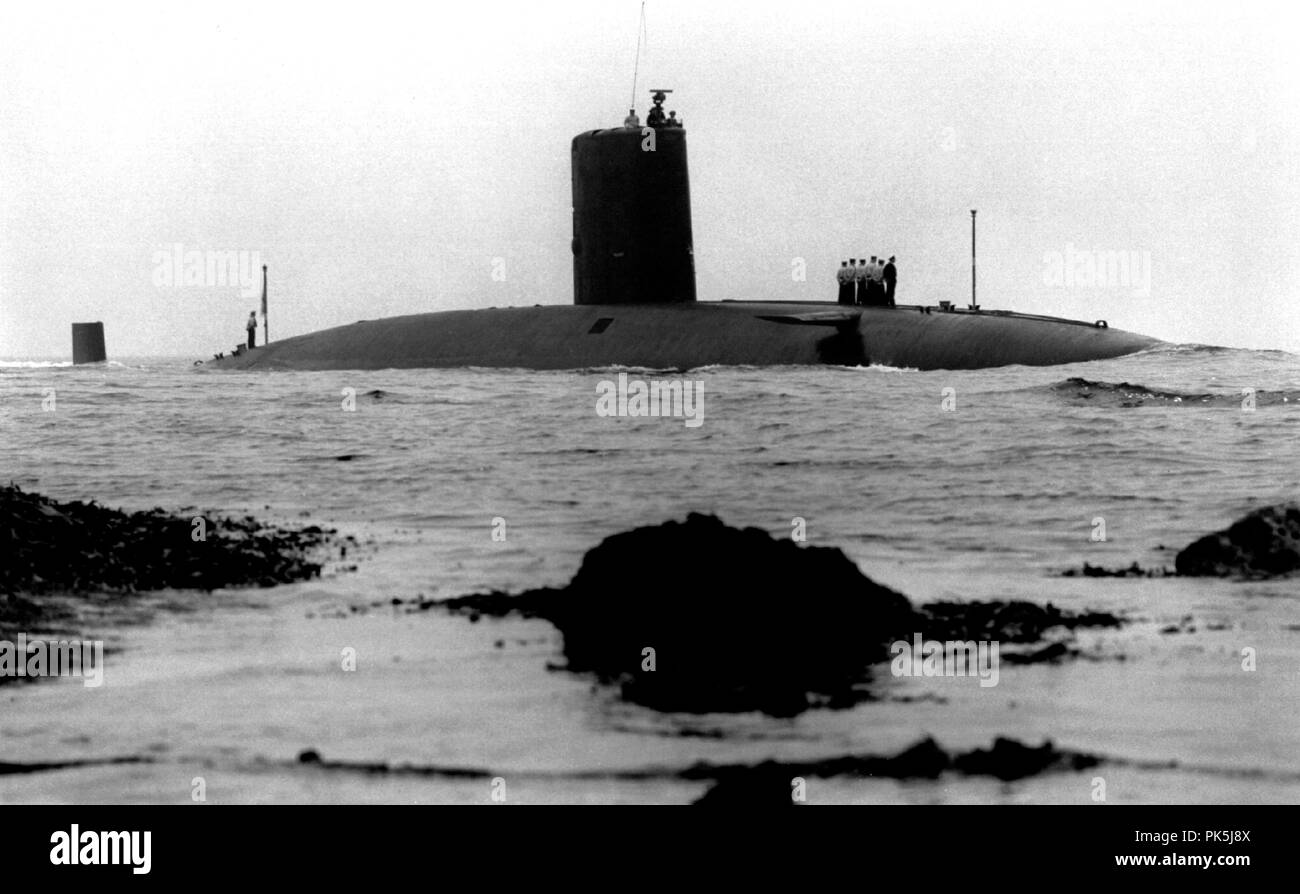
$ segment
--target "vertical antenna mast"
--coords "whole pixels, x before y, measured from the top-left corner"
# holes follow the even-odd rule
[[[634,65],[634,77],[632,89],[631,101],[629,107],[630,111],[634,111],[635,105],[637,78],[639,67],[639,60],[642,44],[642,38],[646,31],[645,22],[645,0],[642,0],[640,22],[638,30],[638,37],[636,55]]]
[[[263,277],[263,284],[261,304],[261,309],[263,317],[264,329],[264,346],[269,343],[269,326],[267,296],[267,265],[262,265]]]

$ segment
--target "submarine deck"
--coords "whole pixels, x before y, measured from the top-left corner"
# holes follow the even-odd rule
[[[1088,322],[999,310],[939,309],[933,306],[861,307],[828,302],[728,301],[666,304],[554,305],[443,311],[358,322],[287,339],[203,364],[213,369],[296,370],[477,367],[555,369],[627,366],[660,369],[687,369],[713,365],[883,365],[921,369],[973,369],[1012,365],[1054,365],[1122,356],[1159,345],[1159,340]]]

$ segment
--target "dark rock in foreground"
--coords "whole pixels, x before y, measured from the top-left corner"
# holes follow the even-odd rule
[[[0,553],[0,592],[9,597],[0,601],[0,621],[21,621],[24,603],[13,594],[147,591],[167,588],[208,590],[232,586],[270,586],[318,576],[323,565],[312,559],[319,549],[335,540],[334,533],[312,526],[296,530],[269,527],[248,516],[241,519],[167,513],[161,509],[127,513],[84,501],[61,503],[11,485],[0,488],[0,533],[5,545]],[[193,521],[202,516],[201,527]],[[200,529],[204,539],[195,539]]]
[[[1092,755],[1057,750],[1049,740],[1037,748],[1029,747],[1018,741],[998,736],[990,750],[977,749],[953,756],[952,767],[956,772],[969,776],[986,775],[1006,781],[1011,781],[1050,771],[1076,771],[1093,767],[1100,763],[1100,759]]]
[[[925,605],[917,610],[919,628],[928,638],[938,640],[993,640],[1003,643],[1025,644],[1040,642],[1049,629],[1059,627],[1072,631],[1081,627],[1119,627],[1123,623],[1117,616],[1104,612],[1089,612],[1078,614],[1063,611],[1050,603],[1043,605],[1020,601],[975,602],[966,603],[938,602]]]
[[[4,631],[11,629],[29,629],[38,628],[48,617],[47,612],[37,603],[13,593],[0,592],[0,639],[4,639]]]
[[[801,547],[790,539],[775,540],[759,528],[734,529],[712,516],[691,514],[684,523],[672,522],[613,535],[590,551],[550,618],[564,634],[564,651],[570,670],[619,679],[629,700],[671,711],[761,710],[774,714],[792,714],[851,690],[869,666],[885,656],[889,641],[910,623],[912,608],[905,597],[868,579],[838,548]],[[647,649],[653,649],[654,670],[647,670]]]
[[[1224,530],[1207,535],[1192,543],[1177,554],[1174,568],[1142,568],[1136,561],[1127,567],[1109,568],[1084,563],[1081,569],[1068,569],[1061,573],[1063,577],[1103,577],[1107,578],[1185,576],[1233,577],[1257,579],[1286,575],[1300,570],[1300,504],[1283,504],[1255,510]]]
[[[767,762],[751,767],[730,769],[719,772],[717,781],[693,804],[700,806],[739,808],[773,808],[798,806],[793,794],[793,781],[796,775],[787,767],[775,762]]]
[[[46,773],[72,769],[128,765],[154,764],[154,758],[147,756],[128,756],[51,761],[21,762],[0,761],[0,776]]]
[[[940,603],[917,610],[904,596],[869,579],[837,548],[801,546],[754,528],[734,529],[712,516],[691,514],[686,521],[641,528],[611,536],[587,553],[577,574],[566,588],[536,590],[513,596],[496,592],[435,603],[468,616],[518,614],[546,619],[562,631],[567,668],[619,686],[626,699],[658,710],[700,713],[758,711],[784,717],[814,706],[845,707],[872,696],[868,688],[873,665],[888,661],[890,643],[920,633],[929,639],[986,639],[1017,643],[1038,642],[1049,627],[1118,626],[1119,619],[1105,614],[1074,616],[1052,607],[1023,602]],[[1043,654],[1043,662],[1063,657],[1059,650]]]
[[[937,780],[946,773],[964,776],[989,776],[1009,782],[1045,773],[1082,771],[1107,763],[1134,766],[1133,762],[1056,748],[1049,739],[1036,748],[1005,737],[996,738],[991,748],[948,752],[929,736],[895,754],[855,754],[795,761],[768,760],[755,764],[718,764],[701,761],[677,769],[660,765],[603,771],[549,772],[522,774],[557,781],[568,779],[644,780],[667,779],[715,783],[696,803],[724,806],[788,806],[803,797],[809,802],[817,801],[817,792],[807,784],[814,779],[855,779]],[[321,772],[363,774],[370,776],[409,776],[466,779],[489,779],[499,775],[516,775],[481,766],[395,763],[381,761],[324,759],[316,749],[307,748],[298,754],[294,766]],[[1176,761],[1144,766],[1165,769],[1177,766]],[[801,779],[804,784],[802,791],[796,787]]]
[[[1103,566],[1095,566],[1085,562],[1081,569],[1066,569],[1060,576],[1067,577],[1123,578],[1132,577],[1149,578],[1171,576],[1167,568],[1143,568],[1135,561],[1128,567],[1107,568]]]
[[[1013,781],[1048,772],[1073,772],[1098,766],[1103,761],[1095,755],[1058,749],[1048,740],[1036,748],[1006,737],[998,737],[991,748],[949,754],[930,737],[893,756],[862,755],[803,762],[766,762],[751,766],[726,766],[696,765],[682,774],[684,778],[716,779],[717,783],[694,803],[709,806],[783,806],[791,804],[794,779],[864,777],[899,779],[936,779],[946,772],[969,776],[989,776],[1005,781]],[[815,801],[815,792],[808,798]]]
[[[1174,566],[1180,575],[1199,576],[1261,578],[1289,574],[1300,570],[1300,505],[1284,504],[1259,509],[1248,514],[1225,530],[1210,534],[1192,543],[1177,555]]]

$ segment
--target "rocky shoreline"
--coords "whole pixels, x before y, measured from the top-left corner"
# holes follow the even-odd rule
[[[249,516],[238,518],[209,513],[169,512],[159,508],[133,512],[107,508],[93,501],[60,502],[11,484],[0,487],[0,525],[6,545],[0,555],[0,640],[11,640],[20,631],[32,633],[68,627],[74,619],[65,596],[120,596],[166,589],[209,591],[227,587],[267,587],[317,577],[330,558],[344,559],[356,539],[313,525],[294,529],[265,524]]]

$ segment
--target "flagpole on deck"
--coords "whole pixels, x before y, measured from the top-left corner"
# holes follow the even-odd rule
[[[269,327],[267,297],[267,265],[263,265],[263,285],[261,307],[264,325],[264,345],[269,344]]]

